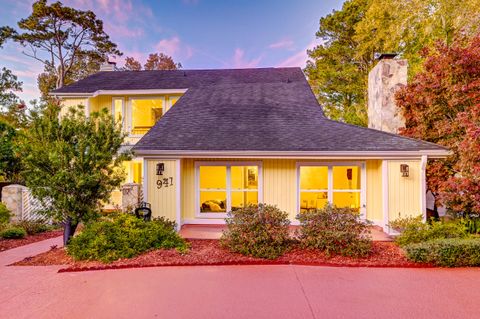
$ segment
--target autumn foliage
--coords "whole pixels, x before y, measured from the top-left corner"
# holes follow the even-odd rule
[[[480,213],[480,34],[470,40],[459,38],[451,45],[439,42],[432,48],[423,50],[422,54],[425,59],[422,71],[413,78],[409,85],[400,90],[397,94],[397,103],[402,110],[406,121],[406,128],[402,131],[403,135],[433,142],[446,146],[452,151],[452,155],[444,160],[430,161],[427,170],[427,179],[428,189],[432,191],[438,201],[453,211],[469,214],[474,213]]]

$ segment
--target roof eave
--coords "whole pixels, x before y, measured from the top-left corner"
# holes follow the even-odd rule
[[[450,151],[441,149],[437,150],[401,151],[209,151],[187,150],[157,150],[137,149],[133,148],[136,156],[145,157],[157,157],[188,158],[198,158],[200,157],[207,158],[281,158],[310,159],[314,158],[323,159],[329,158],[342,159],[379,159],[420,158],[423,156],[433,159],[441,159],[451,155]]]
[[[167,94],[183,94],[189,89],[143,89],[139,90],[99,90],[90,93],[86,92],[81,93],[69,92],[53,92],[49,93],[50,96],[57,97],[94,97],[102,95],[153,95],[158,94],[162,95]]]

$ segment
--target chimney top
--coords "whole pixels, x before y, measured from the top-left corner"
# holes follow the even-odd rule
[[[115,71],[116,69],[116,62],[115,62],[108,61],[100,65],[100,71]]]
[[[380,61],[380,60],[389,59],[393,59],[399,54],[395,53],[376,53],[376,59]]]

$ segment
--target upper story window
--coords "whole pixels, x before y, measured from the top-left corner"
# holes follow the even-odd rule
[[[165,98],[132,98],[130,101],[132,115],[131,120],[131,128],[130,133],[133,135],[142,135],[148,132],[149,129],[154,126],[157,121],[161,118],[164,112],[165,102]]]

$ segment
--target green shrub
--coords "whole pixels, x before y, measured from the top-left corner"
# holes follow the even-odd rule
[[[12,226],[5,229],[0,233],[0,237],[4,238],[5,239],[19,239],[23,238],[27,235],[26,230],[20,227],[14,227]]]
[[[134,216],[127,214],[117,214],[99,221],[86,224],[82,232],[71,240],[67,247],[67,252],[77,260],[99,260],[105,262],[111,262],[123,258],[130,258],[149,250],[163,248],[167,249],[172,248],[177,248],[180,252],[184,252],[189,248],[184,239],[177,234],[174,227],[175,223],[161,219],[155,219],[149,222],[139,219]]]
[[[398,232],[402,232],[409,227],[413,225],[419,225],[420,223],[423,224],[422,219],[423,221],[422,215],[418,215],[418,216],[411,217],[413,216],[404,217],[400,217],[390,222],[389,222],[388,226],[394,230]]]
[[[333,254],[339,254],[344,256],[359,257],[365,256],[369,254],[371,250],[372,242],[369,235],[369,227],[370,223],[360,220],[358,213],[349,208],[339,208],[331,205],[327,205],[322,209],[312,210],[300,214],[296,217],[300,222],[301,226],[298,235],[301,245],[306,248],[314,248],[323,251],[328,255]]]
[[[282,255],[287,249],[290,242],[289,229],[290,222],[288,218],[288,214],[273,206],[264,204],[250,205],[244,208],[229,212],[226,219],[227,229],[223,234],[221,240],[222,246],[232,251],[251,256],[269,259],[274,259]]]
[[[466,238],[467,239],[452,238],[448,239],[437,239],[422,243],[411,244],[404,247],[405,252],[408,259],[415,262],[432,263],[438,266],[454,267],[469,266],[480,266],[480,239]]]
[[[464,238],[469,236],[465,228],[465,226],[457,222],[443,222],[439,221],[437,222],[433,221],[431,224],[420,222],[410,223],[405,229],[396,239],[397,243],[402,246],[408,245],[414,243],[420,243],[436,239],[459,238]]]
[[[48,231],[54,229],[54,227],[48,224],[44,221],[38,220],[37,221],[31,220],[22,220],[14,223],[13,224],[14,226],[19,227],[25,229],[28,235],[31,235]]]
[[[11,213],[4,204],[0,202],[0,224],[5,224],[9,223],[11,217]]]

